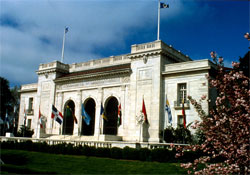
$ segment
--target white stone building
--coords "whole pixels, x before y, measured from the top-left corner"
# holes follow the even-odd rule
[[[52,138],[63,139],[66,137],[71,139],[101,141],[116,140],[129,141],[136,142],[140,141],[153,142],[160,142],[162,139],[160,134],[168,122],[168,115],[165,110],[166,95],[170,104],[172,116],[172,124],[174,127],[183,122],[182,113],[181,101],[184,97],[185,105],[186,120],[187,124],[195,120],[199,120],[197,113],[187,99],[187,95],[191,95],[193,98],[198,99],[203,95],[211,96],[208,86],[208,81],[205,77],[212,69],[215,66],[208,60],[203,60],[193,61],[189,57],[160,41],[153,42],[131,46],[131,53],[124,55],[116,56],[79,63],[67,64],[56,61],[40,65],[37,72],[38,76],[38,82],[34,84],[22,85],[21,90],[19,120],[19,127],[24,124],[24,110],[27,114],[26,125],[35,131],[34,137],[42,137],[49,136]],[[136,117],[141,114],[143,98],[144,100],[149,124],[143,124],[142,128],[137,124]],[[63,124],[61,125],[51,118],[52,108],[53,104],[64,116]],[[86,125],[81,115],[82,108],[82,104],[91,118],[90,125]],[[121,104],[122,118],[122,124],[118,127],[117,122],[118,105]],[[73,116],[66,114],[66,107],[69,106],[77,119],[77,123],[73,121]],[[102,102],[108,121],[105,120],[100,116],[101,104]],[[45,127],[41,129],[38,120],[40,110]],[[208,104],[204,102],[203,107],[208,112]]]

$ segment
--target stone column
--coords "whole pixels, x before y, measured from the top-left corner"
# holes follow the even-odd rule
[[[75,116],[77,117],[78,123],[78,136],[82,135],[81,134],[82,124],[82,118],[81,114],[82,106],[82,91],[79,90],[77,93],[77,100],[76,104],[77,102],[75,109]]]
[[[103,124],[102,119],[100,115],[101,105],[103,98],[103,90],[102,88],[98,88],[97,102],[96,107],[96,112],[95,117],[96,115],[95,124],[95,130],[94,135],[98,137],[97,138],[99,141],[99,137],[102,133],[102,127],[103,129],[102,124]]]

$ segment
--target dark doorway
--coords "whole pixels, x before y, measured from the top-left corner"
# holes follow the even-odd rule
[[[104,120],[104,134],[115,135],[117,135],[117,128],[118,112],[118,100],[114,97],[112,97],[108,99],[106,103],[105,112],[105,116],[107,117],[108,121]]]
[[[90,123],[88,126],[86,123],[84,120],[83,118],[82,120],[82,130],[81,134],[84,135],[89,135],[87,136],[94,135],[95,123],[95,118],[96,106],[95,102],[92,98],[88,98],[90,99],[87,99],[85,104],[84,107],[84,108],[86,112],[90,117],[91,119],[90,118]]]
[[[63,125],[63,132],[62,130],[63,135],[71,135],[73,134],[74,124],[74,120],[73,116],[75,113],[75,105],[73,101],[71,100],[70,100],[65,104],[64,108]]]

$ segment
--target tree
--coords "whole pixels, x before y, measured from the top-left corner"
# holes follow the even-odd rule
[[[201,130],[205,137],[205,141],[200,145],[194,145],[186,147],[186,149],[192,149],[193,151],[202,150],[205,154],[192,163],[182,164],[183,167],[189,169],[188,173],[201,174],[250,174],[250,106],[250,101],[249,78],[243,74],[243,72],[239,70],[239,63],[232,62],[233,69],[229,70],[223,66],[223,58],[218,59],[214,51],[211,55],[217,65],[217,73],[215,79],[208,77],[208,79],[212,88],[216,88],[218,96],[215,102],[215,107],[210,110],[209,114],[206,114],[202,108],[201,103],[189,96],[189,99],[201,118],[200,122],[197,121],[194,127]],[[200,162],[206,166],[202,169],[197,171],[197,166]],[[176,157],[183,155],[183,149],[178,149],[179,151]],[[216,158],[220,158],[220,162],[213,163]],[[201,100],[205,100],[206,96],[203,96]]]
[[[0,101],[1,99],[0,108],[0,117],[1,117],[3,121],[5,117],[7,111],[11,111],[11,103],[10,103],[12,99],[11,90],[10,92],[9,84],[8,80],[4,79],[6,78],[0,77]]]
[[[5,121],[5,117],[7,113],[8,117],[8,119],[10,123],[13,123],[15,117],[15,120],[17,123],[18,115],[20,99],[18,91],[20,88],[16,86],[14,88],[10,89],[9,85],[9,81],[2,77],[0,77],[0,116],[3,121]],[[2,127],[1,127],[1,135],[4,135],[6,131],[6,128]],[[13,132],[14,126],[12,125],[10,125],[10,131]]]

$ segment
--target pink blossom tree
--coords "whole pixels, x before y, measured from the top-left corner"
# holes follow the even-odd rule
[[[194,106],[202,121],[197,121],[193,127],[201,130],[205,136],[205,141],[200,145],[192,145],[185,148],[194,151],[201,150],[205,153],[191,163],[182,164],[183,167],[188,169],[188,173],[201,174],[250,174],[250,101],[249,78],[244,75],[239,69],[239,63],[233,62],[232,63],[233,68],[229,70],[223,66],[223,58],[217,58],[216,52],[211,52],[211,56],[217,65],[217,70],[215,80],[208,76],[207,77],[210,83],[211,88],[216,88],[217,92],[217,97],[214,108],[209,111],[207,115],[202,108],[201,101],[207,99],[204,95],[198,102],[189,95],[189,99]],[[182,155],[184,150],[181,148],[177,148],[178,153],[177,157]],[[198,170],[197,168],[198,164],[205,164],[204,168]],[[218,158],[223,158],[215,164],[212,160]]]

